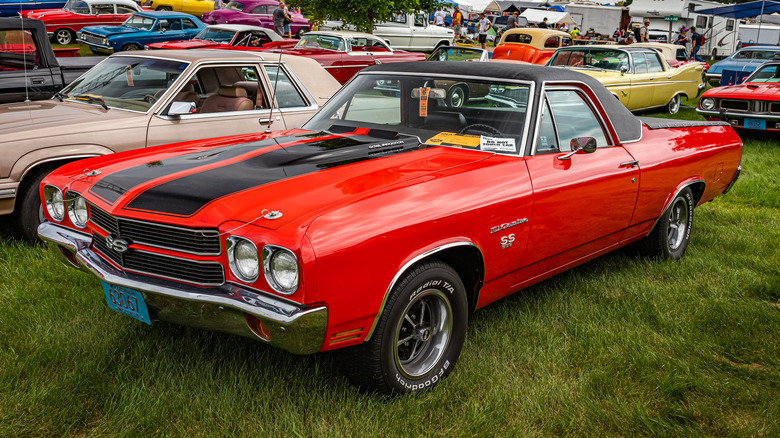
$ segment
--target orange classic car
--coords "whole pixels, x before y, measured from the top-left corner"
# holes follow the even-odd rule
[[[493,59],[509,59],[523,61],[535,64],[545,64],[550,58],[557,48],[572,45],[572,37],[568,33],[549,29],[533,28],[510,29],[504,33],[499,43],[493,52]]]

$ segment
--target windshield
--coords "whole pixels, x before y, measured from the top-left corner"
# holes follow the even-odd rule
[[[780,70],[779,65],[775,64],[773,65],[765,65],[756,70],[751,76],[744,81],[746,82],[771,82],[775,83],[780,82]]]
[[[445,77],[374,74],[363,74],[358,76],[331,100],[308,122],[304,125],[305,129],[333,132],[342,132],[359,127],[415,135],[425,143],[446,146],[512,154],[520,154],[529,97],[529,85],[485,80],[463,81]]]
[[[207,28],[200,32],[194,39],[223,43],[227,44],[231,42],[236,32],[234,31],[215,29],[209,29]]]
[[[85,101],[85,97],[102,99],[108,107],[143,112],[148,111],[154,103],[180,75],[189,64],[180,61],[158,60],[135,57],[126,57],[120,56],[107,59],[89,71],[63,90],[60,94],[65,99],[77,101]]]
[[[335,36],[314,34],[308,33],[309,34],[304,34],[294,48],[307,48],[305,49],[317,48],[338,51],[346,51],[346,44],[342,38]]]
[[[440,48],[435,50],[428,59],[428,61],[455,61],[478,60],[482,58],[483,51],[469,48],[453,47],[445,49]]]
[[[90,14],[90,10],[89,5],[85,2],[81,0],[69,0],[62,9],[79,14],[83,14],[87,15]]]
[[[230,1],[225,7],[225,8],[230,9],[237,11],[243,11],[244,7],[246,6],[242,3],[237,1]]]
[[[131,27],[144,30],[151,30],[155,23],[155,19],[139,15],[132,15],[122,24],[125,26]]]
[[[629,64],[628,54],[622,51],[605,49],[601,50],[557,50],[547,65],[556,66],[565,66],[596,69],[614,71],[619,71],[623,67],[628,68]]]

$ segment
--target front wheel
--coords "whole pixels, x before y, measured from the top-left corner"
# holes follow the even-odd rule
[[[158,11],[172,11],[172,7],[166,6],[161,6],[156,9]]]
[[[458,274],[448,265],[438,260],[430,260],[419,264],[406,273],[392,291],[371,339],[359,345],[344,350],[339,358],[342,370],[352,383],[368,391],[390,394],[419,393],[434,386],[451,372],[460,353],[464,340],[468,317],[468,306],[465,288]]]
[[[304,34],[308,32],[308,28],[304,27],[300,27],[296,33],[296,38],[300,39]]]
[[[647,255],[671,259],[680,259],[683,255],[689,242],[692,225],[695,202],[690,188],[685,188],[676,196],[658,221],[655,228],[641,243],[640,249]]]
[[[31,242],[39,241],[37,230],[39,225],[45,221],[45,217],[43,213],[43,207],[39,192],[39,187],[44,177],[54,169],[51,167],[43,167],[29,173],[22,182],[21,187],[16,202],[15,210],[13,214],[13,223],[16,233],[25,240]]]
[[[681,105],[681,101],[680,96],[679,94],[671,98],[667,105],[667,110],[670,114],[674,114],[678,113]]]
[[[64,45],[71,44],[75,39],[75,33],[68,29],[57,29],[54,33],[54,39],[56,43]]]
[[[455,85],[448,90],[447,95],[447,101],[450,107],[459,108],[464,105],[468,98],[468,91],[466,85]]]
[[[128,44],[126,44],[122,47],[122,51],[134,51],[141,50],[141,48],[138,44],[130,43]]]

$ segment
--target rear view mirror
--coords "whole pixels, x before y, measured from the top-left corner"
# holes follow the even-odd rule
[[[447,93],[444,89],[440,88],[430,88],[428,96],[429,99],[442,99],[446,98]],[[421,95],[421,88],[412,88],[411,99],[420,99]]]
[[[174,101],[171,105],[168,111],[168,116],[179,116],[183,115],[192,114],[196,112],[196,107],[195,103],[191,102],[178,101]]]
[[[556,158],[559,160],[570,160],[571,156],[578,153],[584,153],[589,154],[595,152],[597,149],[597,142],[595,138],[591,137],[579,137],[571,139],[570,143],[571,147],[571,152],[565,155],[559,156]]]

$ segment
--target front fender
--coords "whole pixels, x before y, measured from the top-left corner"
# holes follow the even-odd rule
[[[10,175],[11,180],[21,181],[27,173],[35,167],[42,164],[60,161],[67,162],[90,157],[110,154],[115,152],[105,146],[95,145],[74,144],[40,149],[28,153],[19,158],[13,165]]]

